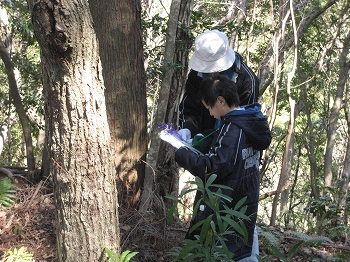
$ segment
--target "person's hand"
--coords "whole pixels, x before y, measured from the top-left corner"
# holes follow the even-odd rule
[[[175,150],[176,150],[184,145],[183,141],[182,141],[178,138],[172,135],[165,130],[163,130],[159,133],[159,137],[164,141],[168,143],[173,146]]]
[[[200,133],[196,135],[195,135],[192,140],[192,146],[196,149],[205,154],[206,153],[209,151],[213,136],[206,137],[202,134]]]
[[[201,141],[202,139],[203,141],[204,135],[200,133],[199,133],[195,135],[192,140],[192,144],[195,144]]]
[[[178,132],[181,137],[184,141],[189,141],[191,138],[191,131],[189,129],[185,128],[184,129],[180,129]]]

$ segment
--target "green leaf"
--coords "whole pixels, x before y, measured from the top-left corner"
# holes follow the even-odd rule
[[[234,190],[230,187],[225,185],[217,184],[213,184],[209,187],[215,188],[219,188],[221,189],[232,190],[230,191]]]
[[[278,258],[284,262],[287,262],[287,260],[284,255],[283,255],[279,249],[274,246],[272,246],[272,253]]]
[[[105,247],[104,251],[105,251],[108,257],[109,258],[113,260],[111,261],[118,261],[118,256],[119,258],[118,254],[112,251],[106,247]]]
[[[215,205],[216,203],[216,199],[211,191],[207,191],[207,196],[209,200],[210,201],[206,203],[211,209],[216,210]]]
[[[246,216],[244,212],[232,210],[225,206],[225,210],[222,210],[221,213],[226,214],[232,217],[243,219],[245,220],[250,221],[250,219],[247,215]]]
[[[222,217],[223,220],[226,221],[229,225],[233,227],[235,231],[236,231],[243,236],[248,232],[246,231],[235,221],[230,218],[229,218],[225,216],[226,217]]]
[[[178,258],[181,262],[181,259],[185,258],[188,254],[192,253],[192,251],[198,248],[200,248],[200,244],[196,241],[192,241],[194,240],[187,242],[188,244],[183,247],[179,255],[178,254]]]
[[[195,253],[190,253],[188,254],[184,257],[183,257],[181,261],[185,262],[190,261],[188,262],[197,261],[196,258],[202,258],[203,256],[204,255],[198,252]],[[178,258],[180,258],[179,256]],[[177,261],[179,261],[178,259]]]
[[[213,192],[213,196],[214,195],[229,202],[233,201],[232,200],[232,198],[224,194],[217,192]]]
[[[1,180],[0,181],[0,204],[5,208],[12,206],[15,202],[14,200],[16,199],[16,191],[12,189],[16,188],[15,187],[12,183],[10,179],[6,177]]]
[[[213,215],[208,216],[204,221],[203,219],[203,222],[200,234],[200,242],[203,243],[206,239],[208,236],[211,237],[208,234],[210,226],[210,224],[212,221],[212,219]],[[201,220],[199,223],[202,222]]]
[[[303,241],[299,241],[298,243],[294,245],[292,249],[291,249],[287,258],[288,258],[289,261],[295,254],[299,246],[303,244],[305,242]]]
[[[205,220],[202,220],[198,222],[191,227],[189,231],[191,233],[193,233],[195,229],[196,229],[201,226],[202,226],[203,223],[204,225]]]
[[[200,204],[201,206],[201,201],[199,201],[201,200],[197,201],[193,208],[193,211],[192,218],[195,218],[199,209]]]
[[[132,252],[129,250],[124,251],[120,256],[120,258],[119,262],[129,262],[131,258],[135,256],[135,255],[139,253],[137,252]]]
[[[247,198],[248,197],[243,197],[245,198],[240,199],[235,206],[234,209],[235,210],[239,209],[245,202]]]
[[[222,246],[222,250],[225,254],[228,259],[232,259],[233,255],[234,254],[230,251],[229,250],[227,246],[225,240],[227,239],[220,237],[222,238],[219,238],[220,243]]]
[[[170,222],[172,219],[174,213],[177,206],[177,201],[175,204],[174,203],[168,213],[167,218],[167,223],[171,223]]]
[[[217,175],[215,174],[213,174],[209,176],[206,182],[206,188],[210,187],[211,185],[217,177]]]
[[[226,228],[226,226],[224,225],[228,225],[226,223],[224,224],[222,219],[220,215],[216,215],[218,227],[219,227],[219,232],[224,232],[224,231]]]
[[[170,195],[166,195],[165,198],[175,201],[178,201],[178,197],[177,197]]]

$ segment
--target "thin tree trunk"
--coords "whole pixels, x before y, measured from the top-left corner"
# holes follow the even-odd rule
[[[293,9],[293,4],[292,0],[290,0],[290,11],[294,33],[294,58],[292,70],[288,73],[287,86],[287,94],[289,102],[290,108],[290,120],[288,128],[286,144],[284,153],[282,163],[281,173],[277,189],[277,193],[274,198],[272,208],[271,218],[270,221],[270,225],[274,226],[276,222],[277,210],[277,206],[278,202],[279,194],[282,193],[281,199],[281,205],[280,212],[287,210],[288,200],[288,190],[285,190],[282,192],[282,188],[287,189],[290,183],[289,179],[292,168],[295,137],[294,136],[294,125],[296,116],[300,110],[295,106],[295,101],[291,95],[291,83],[295,73],[298,61],[298,37],[296,31],[297,30],[295,22]]]
[[[74,0],[54,2],[47,0],[42,1],[28,1],[33,23],[35,34],[40,46],[43,71],[43,83],[45,103],[45,120],[48,154],[52,162],[51,171],[54,187],[54,195],[56,208],[58,261],[104,261],[103,252],[105,247],[119,253],[119,237],[118,210],[115,174],[110,146],[111,142],[109,128],[107,121],[102,70],[99,58],[98,45],[87,1],[79,0]]]
[[[309,105],[306,100],[307,100],[306,96],[307,96],[307,90],[306,86],[303,90],[303,99],[305,102],[305,108],[304,112],[307,118],[307,120],[308,134],[309,134],[307,142],[305,146],[307,148],[310,167],[310,180],[311,194],[313,198],[318,199],[320,195],[320,191],[319,188],[316,183],[317,179],[317,164],[315,150],[315,137],[313,123],[311,119],[311,111]]]
[[[171,150],[169,150],[169,146],[159,140],[157,125],[164,123],[177,123],[177,113],[178,106],[177,101],[180,101],[180,97],[187,73],[187,57],[190,44],[187,28],[190,22],[190,17],[193,1],[179,0],[174,0],[171,5],[167,32],[164,62],[165,73],[162,79],[161,88],[159,96],[157,110],[151,132],[151,143],[148,155],[147,161],[145,183],[142,197],[142,201],[141,211],[145,211],[149,206],[156,176],[161,188],[162,194],[177,193],[178,185],[177,171]],[[177,65],[174,71],[173,64]]]
[[[35,168],[35,162],[33,146],[32,140],[31,129],[20,95],[18,90],[18,86],[14,71],[15,69],[8,52],[2,41],[1,40],[0,47],[0,55],[5,65],[8,78],[9,82],[9,90],[10,98],[12,98],[22,126],[25,143],[26,152],[28,169],[29,171],[33,171]]]
[[[326,149],[324,159],[324,183],[326,187],[332,186],[332,181],[333,177],[332,170],[332,166],[333,160],[332,162],[333,150],[335,145],[337,125],[341,108],[342,108],[345,85],[349,77],[348,73],[349,71],[346,60],[347,55],[349,52],[349,43],[350,33],[348,33],[343,48],[339,61],[339,76],[337,86],[336,94],[334,99],[334,103],[331,110],[328,120],[327,139]]]
[[[341,177],[339,189],[339,193],[338,208],[340,211],[341,216],[339,217],[344,217],[343,223],[348,226],[347,218],[346,205],[350,179],[350,115],[349,104],[350,94],[349,96],[350,88],[348,84],[347,86],[345,96],[344,110],[347,123],[348,139],[347,141],[346,152],[344,160],[344,165]],[[347,61],[347,57],[349,53],[350,45],[350,30],[345,41],[339,61],[340,69],[340,77],[338,78],[344,79],[344,77],[348,76],[350,69],[350,61]]]
[[[343,217],[343,224],[347,226],[348,226],[348,214],[347,216],[348,211],[346,207],[347,207],[347,200],[350,178],[350,112],[348,104],[349,102],[349,98],[348,98],[345,106],[345,113],[347,122],[348,136],[347,144],[346,148],[346,152],[344,160],[344,165],[342,173],[339,187],[338,202],[339,217]]]
[[[279,33],[275,36],[279,39],[284,36],[285,40],[283,45],[279,45],[277,49],[275,47],[275,53],[273,44],[267,51],[265,55],[261,62],[260,62],[258,71],[259,71],[258,78],[259,76],[260,84],[259,91],[260,95],[264,93],[266,89],[270,84],[273,78],[272,72],[277,73],[272,70],[275,65],[273,57],[275,55],[281,57],[284,52],[290,48],[294,44],[294,40],[291,34],[289,37],[283,30]],[[303,37],[314,20],[318,18],[329,8],[337,2],[337,0],[330,0],[321,7],[320,8],[317,2],[317,6],[312,6],[304,12],[311,15],[302,20],[298,26],[297,34],[299,39]],[[276,23],[278,25],[283,25],[283,20],[286,16],[285,11],[280,13],[281,20]],[[284,3],[281,3],[280,6],[288,5],[288,1],[284,1]],[[281,30],[281,28],[277,28],[276,31],[277,32]],[[275,54],[276,51],[279,54]],[[274,18],[271,19],[275,20]]]
[[[0,127],[0,155],[2,154],[5,144],[6,141],[8,137],[8,134],[10,130],[15,118],[15,114],[10,112],[10,116],[9,114],[6,119],[3,122]]]

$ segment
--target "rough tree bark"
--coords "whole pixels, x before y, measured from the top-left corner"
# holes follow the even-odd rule
[[[118,192],[123,203],[130,207],[134,207],[138,204],[144,179],[145,159],[148,141],[147,132],[147,111],[145,77],[141,23],[141,3],[137,0],[95,0],[89,2],[99,42],[99,47],[103,71],[109,125],[111,129],[112,143],[112,148],[116,153],[114,158],[118,174]]]
[[[40,46],[43,72],[43,82],[45,102],[45,122],[48,153],[52,162],[51,170],[54,186],[54,195],[57,213],[57,239],[58,253],[57,257],[59,261],[102,261],[104,246],[119,253],[119,233],[116,184],[111,150],[109,146],[111,142],[106,112],[102,69],[99,58],[98,46],[87,1],[79,0],[70,0],[54,2],[49,0],[38,1],[34,0],[28,0],[29,7],[32,17],[35,34]]]

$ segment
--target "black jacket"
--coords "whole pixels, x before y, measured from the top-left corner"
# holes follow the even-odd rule
[[[199,85],[202,81],[205,74],[200,73],[196,71],[191,70],[188,76],[185,87],[185,92],[182,100],[179,106],[179,122],[180,128],[188,128],[191,132],[192,137],[197,134],[202,132],[205,130],[214,128],[215,119],[211,116],[208,111],[197,98],[197,96]],[[236,52],[236,62],[232,65],[230,75],[229,77],[237,84],[237,88],[240,99],[240,105],[247,105],[258,101],[259,91],[259,82],[257,77],[247,65],[242,61],[242,57]],[[226,74],[229,70],[222,73]]]
[[[222,123],[221,127],[216,133],[208,153],[202,154],[191,150],[186,147],[179,148],[175,153],[175,159],[178,164],[196,176],[200,177],[204,181],[207,179],[206,174],[216,174],[217,176],[215,183],[229,186],[233,190],[223,190],[224,194],[229,196],[233,199],[231,203],[226,203],[229,207],[233,208],[239,200],[246,197],[247,210],[246,215],[250,217],[252,221],[244,221],[248,232],[248,244],[245,243],[239,234],[233,234],[228,237],[227,245],[234,256],[235,261],[251,255],[251,249],[258,207],[260,178],[259,171],[259,165],[260,151],[268,148],[271,141],[271,135],[267,119],[261,112],[261,105],[257,103],[241,107],[242,110],[233,110],[221,119]],[[197,191],[195,202],[201,197],[199,191]],[[195,223],[199,218],[194,218]]]

